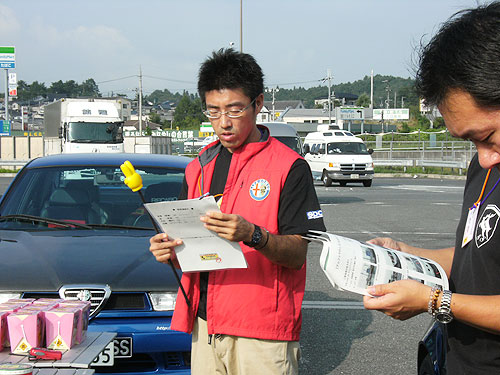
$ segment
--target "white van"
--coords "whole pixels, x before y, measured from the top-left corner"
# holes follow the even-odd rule
[[[302,142],[297,132],[294,127],[283,122],[264,122],[260,124],[268,128],[270,132],[270,135],[283,143],[301,155],[303,155],[303,149]]]
[[[342,130],[330,130],[309,133],[305,138],[304,147],[305,159],[309,163],[314,179],[318,180],[322,180],[325,186],[329,186],[334,182],[339,182],[341,186],[345,186],[349,182],[362,182],[365,187],[371,187],[374,172],[371,154],[373,150],[369,150],[361,139],[356,137],[350,132]]]

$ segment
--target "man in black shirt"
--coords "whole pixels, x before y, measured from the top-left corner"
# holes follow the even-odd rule
[[[437,104],[451,135],[471,140],[475,144],[478,153],[471,162],[468,172],[461,218],[458,228],[455,246],[441,250],[419,249],[401,242],[385,238],[375,239],[369,242],[432,259],[440,263],[450,279],[450,291],[435,290],[415,281],[407,280],[376,286],[367,291],[375,298],[365,297],[364,301],[366,309],[377,309],[395,318],[403,320],[426,311],[443,323],[449,323],[449,350],[447,358],[447,374],[487,374],[500,373],[500,229],[498,224],[500,217],[500,175],[498,171],[500,164],[500,2],[493,3],[462,12],[446,23],[428,45],[424,48],[417,77],[417,86],[428,104]]]

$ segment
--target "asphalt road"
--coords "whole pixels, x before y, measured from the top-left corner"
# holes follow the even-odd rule
[[[312,243],[308,255],[308,274],[303,309],[303,328],[301,338],[302,357],[300,367],[301,374],[313,375],[338,374],[416,374],[417,344],[432,320],[426,313],[404,322],[394,320],[379,312],[363,310],[360,295],[334,290],[319,266],[320,246]],[[357,183],[346,187],[334,186],[327,188],[318,183],[316,189],[325,217],[325,223],[329,232],[364,241],[379,236],[388,236],[418,246],[437,249],[452,246],[459,215],[464,181],[458,180],[377,178],[369,189]],[[12,178],[0,177],[0,193],[4,192]]]
[[[333,288],[319,267],[320,245],[311,244],[308,255],[308,274],[303,309],[303,328],[301,338],[302,357],[301,362],[301,374],[416,374],[417,344],[431,322],[430,316],[423,314],[404,322],[396,321],[379,312],[367,311],[362,308],[362,298],[356,294],[338,291]],[[326,188],[317,183],[316,189],[325,217],[325,223],[329,232],[364,241],[380,236],[387,236],[419,246],[434,249],[453,246],[465,180],[399,179],[380,178],[374,180],[372,188],[365,188],[361,184],[344,187],[334,186]]]

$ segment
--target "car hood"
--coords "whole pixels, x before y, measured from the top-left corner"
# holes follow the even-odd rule
[[[113,291],[177,291],[177,283],[169,265],[158,263],[149,251],[149,237],[155,233],[148,231],[104,230],[71,230],[47,232],[36,232],[0,230],[0,291],[40,291],[49,292],[56,291],[65,284],[108,284]]]

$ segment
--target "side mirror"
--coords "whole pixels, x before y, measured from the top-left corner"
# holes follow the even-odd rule
[[[370,155],[373,154],[374,150],[370,148],[369,150],[368,148],[368,152]]]

